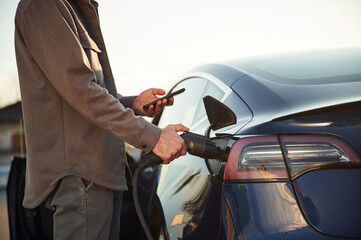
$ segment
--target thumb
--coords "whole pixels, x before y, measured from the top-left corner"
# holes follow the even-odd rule
[[[164,95],[166,93],[165,90],[157,88],[153,88],[152,90],[152,94],[155,95]]]
[[[189,131],[189,128],[184,126],[183,124],[176,124],[172,125],[168,125],[177,132],[183,131],[185,132]]]

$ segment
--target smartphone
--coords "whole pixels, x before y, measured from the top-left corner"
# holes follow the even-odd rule
[[[174,92],[172,92],[163,97],[160,98],[147,104],[143,106],[143,110],[144,108],[145,110],[149,108],[149,106],[154,105],[155,108],[156,103],[159,101],[161,101],[165,99],[170,100],[168,99],[176,95],[183,93],[185,90],[185,88],[181,88],[183,89],[180,89]]]

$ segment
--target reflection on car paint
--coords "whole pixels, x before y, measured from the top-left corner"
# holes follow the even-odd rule
[[[207,196],[210,189],[209,175],[193,175],[184,181],[190,181],[186,186],[183,182],[178,182],[177,192],[172,193],[173,200],[180,204],[180,208],[176,209],[173,213],[168,215],[168,217],[166,212],[167,219],[171,220],[170,228],[168,230],[173,233],[172,236],[177,237],[182,237],[189,234],[194,231],[198,224],[204,213],[205,203],[207,199],[205,196]],[[179,196],[186,196],[186,198],[179,199]],[[192,185],[192,188],[188,187]]]
[[[158,194],[160,199],[164,198],[168,200],[162,203],[164,209],[166,209],[164,212],[165,218],[168,225],[169,234],[171,239],[181,238],[186,235],[194,231],[198,224],[203,214],[210,188],[210,176],[207,172],[207,169],[197,168],[196,166],[204,164],[204,160],[193,156],[187,155],[188,161],[190,161],[193,168],[191,168],[187,165],[181,165],[174,162],[168,165],[162,167],[160,179],[166,179],[163,184],[158,186]]]
[[[226,209],[239,209],[239,211],[232,211],[235,215],[230,218],[223,220],[226,222],[233,221],[232,225],[227,223],[227,226],[238,226],[238,229],[243,229],[241,234],[246,236],[252,232],[258,232],[260,235],[265,234],[271,234],[280,233],[282,234],[307,227],[307,225],[299,209],[293,192],[289,183],[254,183],[252,184],[233,184],[225,186],[224,203],[224,211],[229,211]],[[254,216],[259,216],[256,218],[252,217]],[[244,196],[251,196],[248,198]]]
[[[230,207],[229,208],[230,202],[229,204],[229,199],[225,198],[225,208],[223,214],[224,221],[223,222],[225,230],[226,228],[226,233],[227,239],[234,239],[235,233],[234,221],[233,220],[232,211]]]

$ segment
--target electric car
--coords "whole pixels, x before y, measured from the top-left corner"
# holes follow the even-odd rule
[[[185,89],[182,94],[175,96],[174,106],[165,108],[152,122],[162,127],[179,122],[190,128],[190,132],[202,135],[207,140],[202,157],[187,154],[166,165],[151,166],[142,171],[138,182],[128,181],[129,191],[124,192],[121,214],[121,239],[133,240],[146,239],[134,208],[131,190],[137,183],[140,206],[154,239],[219,239],[223,240],[284,239],[361,239],[361,48],[351,49],[325,50],[237,60],[221,63],[203,65],[186,74],[169,92]],[[43,204],[35,209],[24,209],[21,205],[23,196],[25,173],[25,160],[15,158],[12,164],[7,191],[11,239],[52,239],[52,212]],[[130,172],[134,172],[137,162],[142,160],[142,153],[128,146],[128,160]],[[222,153],[213,158],[210,153],[215,146]]]
[[[153,120],[160,128],[177,122],[189,127],[191,132],[209,137],[211,142],[225,153],[220,159],[204,158],[187,154],[153,171],[156,191],[161,204],[161,210],[149,212],[150,223],[158,218],[150,215],[157,215],[160,220],[151,223],[155,239],[238,239],[361,239],[361,49],[338,49],[313,51],[230,61],[224,63],[203,65],[193,70],[174,86],[171,92],[185,87],[185,92],[175,97],[175,106],[165,108],[162,114]]]

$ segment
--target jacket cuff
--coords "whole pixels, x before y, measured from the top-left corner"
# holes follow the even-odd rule
[[[121,104],[126,108],[128,108],[132,109],[133,103],[135,99],[138,96],[129,96],[125,97],[120,95],[119,93],[118,95],[118,99]]]
[[[160,137],[162,130],[163,129],[161,129],[155,125],[147,121],[143,132],[137,143],[135,144],[136,146],[137,147],[146,152],[150,152],[154,148],[158,141]]]

